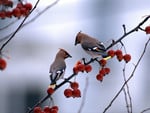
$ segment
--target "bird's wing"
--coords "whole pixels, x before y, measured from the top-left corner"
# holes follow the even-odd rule
[[[85,50],[89,51],[98,52],[106,51],[106,50],[103,44],[99,42],[99,43],[85,42],[86,43],[82,43],[82,46]]]
[[[55,65],[57,64],[55,63],[51,65],[50,72],[49,71],[50,75],[50,79],[52,83],[56,83],[57,80],[63,77],[66,67],[65,63],[61,63],[63,64],[61,65],[60,66],[61,62],[57,63],[59,65]]]

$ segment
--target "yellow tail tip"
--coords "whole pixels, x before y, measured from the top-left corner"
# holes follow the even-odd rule
[[[49,85],[48,88],[50,88],[54,89],[56,86],[56,84],[51,84],[53,85]]]
[[[102,59],[107,60],[108,60],[112,58],[113,57],[109,56],[105,58]]]

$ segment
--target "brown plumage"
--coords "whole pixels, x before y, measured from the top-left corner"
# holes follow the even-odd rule
[[[72,57],[66,50],[62,49],[60,49],[56,55],[54,62],[51,64],[50,69],[49,71],[50,75],[51,84],[56,84],[56,81],[63,78],[65,72],[66,66],[65,59],[69,57]]]

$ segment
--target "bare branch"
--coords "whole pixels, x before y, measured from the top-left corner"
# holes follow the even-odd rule
[[[147,108],[140,113],[143,113],[149,111],[150,111],[150,108]]]
[[[127,93],[124,87],[125,97],[125,99],[128,112],[128,113],[132,113],[132,100],[130,92],[128,83],[126,83],[126,85]],[[125,69],[126,71],[126,64],[125,64],[123,70],[123,72],[124,82],[128,81],[126,79]],[[129,104],[128,101],[127,96],[128,95],[129,100]]]
[[[130,34],[136,31],[139,31],[137,30],[142,28],[141,27],[150,17],[150,15],[148,16],[140,23],[134,28],[128,32],[124,32],[123,36],[121,37],[117,40],[111,44],[106,48],[107,50],[118,43]]]
[[[86,79],[85,88],[84,88],[82,101],[80,107],[78,111],[78,113],[81,113],[85,103],[86,99],[87,89],[88,91],[89,79],[87,75]]]
[[[0,27],[0,31],[3,30],[4,30],[10,26],[16,23],[18,20],[16,20],[9,23],[9,24],[1,28]]]
[[[124,91],[126,105],[127,111],[127,113],[130,113],[129,105],[127,95],[126,89],[124,87],[123,89],[123,93]]]

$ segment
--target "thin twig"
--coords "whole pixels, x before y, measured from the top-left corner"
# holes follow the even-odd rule
[[[127,103],[127,110],[128,110],[128,113],[132,113],[132,98],[131,98],[130,90],[129,90],[129,86],[128,83],[126,83],[127,92],[126,92],[125,96],[127,96],[128,95],[129,98],[129,103],[128,103],[128,100],[126,99],[127,102],[126,103]],[[123,77],[124,77],[124,82],[128,81],[126,80],[126,74],[125,74],[126,64],[124,65],[124,68],[123,68]],[[130,102],[130,105],[129,105]],[[126,95],[126,94],[128,94]],[[129,108],[131,108],[129,109]],[[125,89],[125,88],[124,89]],[[125,90],[126,91],[126,90]],[[126,98],[126,97],[125,97]]]
[[[126,33],[126,28],[125,24],[122,25],[124,32],[125,35]]]
[[[148,108],[144,109],[141,113],[143,113],[149,111],[150,111],[150,108]]]
[[[129,105],[127,95],[126,89],[124,87],[123,89],[123,93],[124,91],[126,105],[127,111],[127,113],[130,113]]]
[[[17,19],[13,21],[9,23],[7,23],[9,24],[5,26],[0,28],[0,32],[2,30],[4,30],[17,22],[18,22],[18,19]]]
[[[89,80],[88,75],[86,78],[85,87],[83,91],[83,95],[82,98],[83,96],[82,101],[80,107],[78,111],[78,113],[81,113],[85,104],[86,100],[87,95],[86,97],[88,88],[89,82]]]
[[[150,37],[145,44],[145,46],[143,50],[142,54],[141,54],[139,59],[135,65],[135,66],[130,76],[129,77],[124,83],[118,92],[111,101],[108,106],[104,109],[103,113],[106,113],[107,111],[111,106],[116,99],[122,91],[123,89],[126,85],[131,79],[134,75],[136,70],[139,65],[139,64],[141,61],[145,53],[149,42],[150,42]]]

